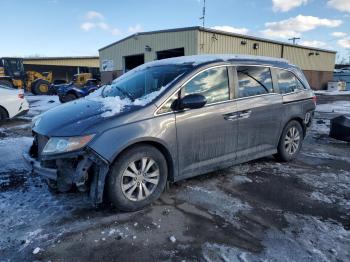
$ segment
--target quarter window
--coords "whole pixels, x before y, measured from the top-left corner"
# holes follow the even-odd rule
[[[206,70],[202,72],[196,76],[185,85],[183,89],[183,96],[191,94],[200,94],[204,96],[207,100],[207,104],[229,100],[229,83],[227,69],[226,67],[217,67],[219,68],[214,68]]]
[[[285,70],[278,69],[277,71],[278,83],[279,89],[281,94],[285,94],[293,92],[297,90],[301,90],[305,88],[304,87],[302,83],[296,77],[293,73]]]
[[[273,92],[273,87],[271,74],[270,69],[265,67],[247,66],[237,66],[237,72],[239,87],[238,96],[239,98],[265,94]]]

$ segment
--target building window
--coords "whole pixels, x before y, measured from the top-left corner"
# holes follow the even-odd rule
[[[265,94],[274,92],[273,88],[272,79],[270,69],[266,67],[248,66],[237,66],[238,84],[239,84],[238,97],[240,98]]]

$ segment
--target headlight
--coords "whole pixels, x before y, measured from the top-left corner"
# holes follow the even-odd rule
[[[48,142],[44,148],[42,152],[44,154],[56,154],[69,152],[77,150],[82,148],[88,144],[92,139],[95,135],[86,135],[88,136],[74,137],[54,137],[50,138]]]

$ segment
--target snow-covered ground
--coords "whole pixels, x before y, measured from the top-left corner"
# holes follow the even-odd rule
[[[61,104],[59,101],[58,96],[51,96],[45,95],[41,96],[27,95],[26,96],[27,101],[30,103],[30,110],[27,115],[28,117],[32,117],[48,110]]]
[[[350,91],[333,91],[321,90],[317,90],[319,91],[315,91],[314,90],[315,94],[320,95],[326,95],[337,96],[341,95],[350,96]]]
[[[327,104],[321,104],[317,105],[316,111],[319,112],[328,113],[332,113],[345,114],[350,115],[350,101],[334,101],[334,102]]]
[[[21,159],[21,153],[31,144],[30,118],[60,104],[56,96],[27,96],[32,108],[28,116],[8,122],[0,128],[0,212],[0,261],[96,261],[107,260],[129,261],[141,259],[145,261],[171,260],[180,261],[350,261],[350,144],[328,138],[330,116],[349,112],[350,102],[342,101],[317,106],[316,118],[297,160],[290,163],[278,163],[272,157],[262,159],[173,184],[154,205],[138,212],[130,213],[121,213],[107,205],[94,207],[84,195],[76,193],[60,194],[51,193],[41,178],[31,174]]]

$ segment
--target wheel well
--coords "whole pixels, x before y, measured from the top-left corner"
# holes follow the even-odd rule
[[[0,105],[0,109],[2,109],[6,114],[7,118],[9,118],[9,114],[7,110],[5,109],[7,108],[5,108],[1,106]]]
[[[153,141],[141,141],[143,142],[138,142],[128,146],[120,152],[118,154],[115,158],[114,161],[123,153],[131,148],[142,145],[149,145],[154,147],[158,149],[164,156],[166,160],[168,169],[168,180],[173,181],[174,179],[174,168],[173,161],[171,155],[165,146],[160,143]]]

